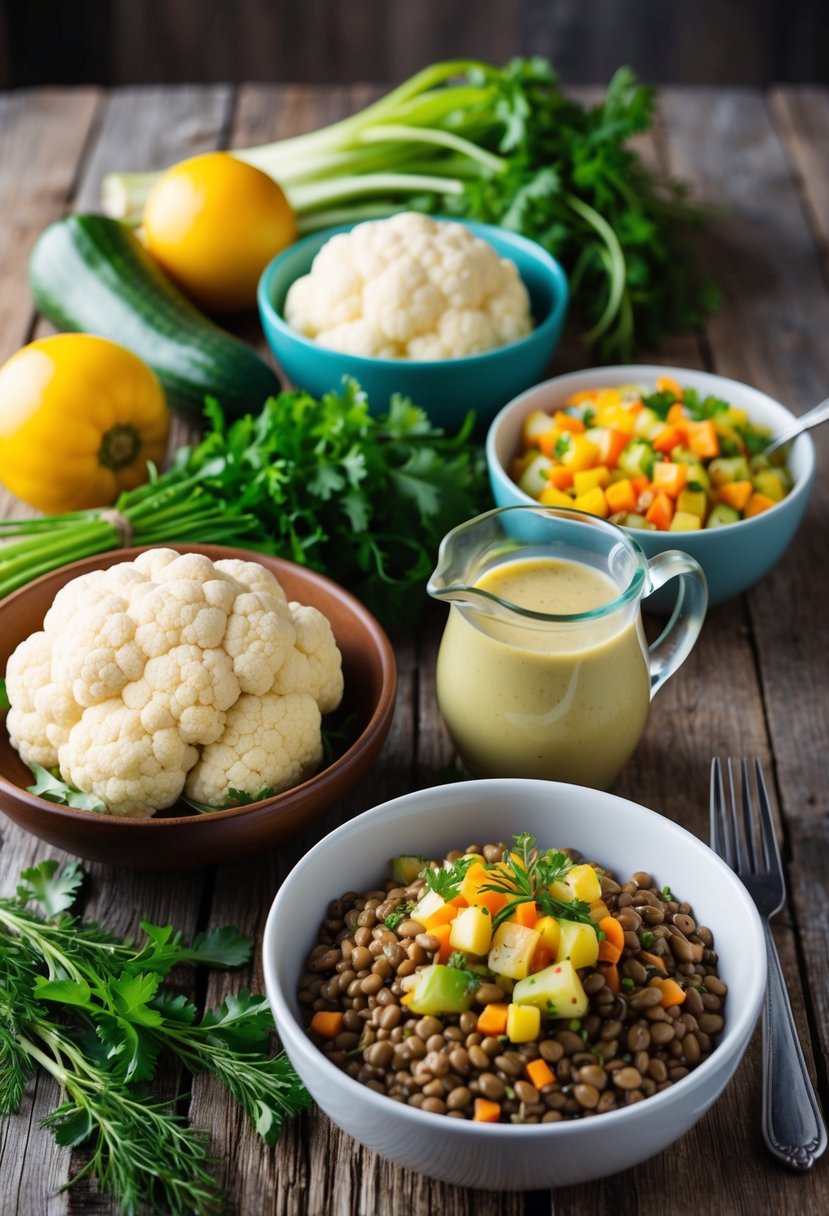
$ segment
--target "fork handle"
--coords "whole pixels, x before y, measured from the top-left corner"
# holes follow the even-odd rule
[[[776,947],[768,921],[764,920],[769,969],[762,1023],[762,1132],[769,1150],[791,1169],[808,1170],[827,1147],[827,1133],[804,1060]]]

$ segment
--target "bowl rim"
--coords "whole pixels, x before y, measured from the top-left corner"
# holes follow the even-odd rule
[[[287,261],[313,246],[320,248],[328,239],[372,220],[360,220],[317,230],[298,240],[274,256],[262,272],[257,288],[257,300],[260,316],[284,338],[319,358],[352,360],[355,366],[363,364],[384,369],[422,369],[423,374],[440,369],[444,373],[448,367],[463,369],[473,366],[480,367],[511,351],[519,352],[529,344],[545,339],[563,325],[569,302],[569,281],[561,263],[538,243],[522,235],[497,226],[435,213],[429,218],[461,224],[475,234],[491,241],[493,237],[520,251],[540,264],[549,274],[553,287],[553,303],[546,317],[525,336],[490,350],[473,355],[444,359],[418,360],[359,355],[324,347],[290,327],[274,305],[271,290],[273,279]]]
[[[370,717],[361,733],[344,754],[301,783],[267,799],[198,815],[166,816],[162,814],[146,818],[109,815],[64,806],[34,795],[12,782],[0,770],[0,787],[5,793],[38,813],[72,822],[83,820],[111,826],[118,825],[117,830],[169,832],[198,831],[197,825],[207,825],[264,811],[276,814],[287,801],[307,792],[309,788],[324,778],[327,785],[348,768],[385,727],[396,700],[397,672],[394,651],[386,632],[373,615],[352,593],[325,575],[278,556],[219,544],[170,544],[135,546],[93,554],[46,573],[7,596],[0,607],[18,597],[24,598],[34,589],[57,573],[69,572],[112,554],[114,564],[129,561],[148,549],[167,548],[190,552],[209,552],[221,549],[226,556],[242,560],[260,562],[265,557],[308,577],[311,583],[333,591],[366,626],[376,646],[381,668],[381,693]],[[213,830],[208,825],[200,830]]]
[[[789,415],[794,422],[798,418],[784,404],[764,391],[742,381],[703,369],[684,368],[673,364],[619,364],[580,369],[544,380],[517,395],[499,410],[489,425],[485,440],[485,456],[490,475],[508,483],[510,490],[518,496],[522,505],[538,505],[537,501],[523,491],[510,477],[496,450],[502,428],[510,414],[534,397],[555,386],[565,387],[592,375],[598,375],[612,379],[620,376],[622,383],[632,379],[651,380],[658,375],[671,374],[676,380],[688,376],[722,386],[726,391],[731,387],[738,392],[746,392]],[[768,512],[727,524],[723,528],[686,533],[666,532],[623,526],[641,544],[653,543],[655,538],[671,538],[673,546],[699,544],[699,538],[706,535],[721,537],[739,526],[743,528],[743,535],[764,526],[764,517],[787,503],[793,505],[809,492],[815,475],[816,457],[814,444],[810,435],[804,431],[794,442],[804,463],[804,472],[796,478],[789,494]]]
[[[605,791],[590,790],[572,784],[528,778],[491,778],[434,786],[406,793],[370,808],[322,837],[289,871],[278,890],[267,915],[260,954],[267,994],[273,1010],[277,1031],[290,1058],[293,1049],[319,1074],[322,1082],[342,1086],[353,1099],[365,1101],[379,1117],[388,1112],[391,1099],[368,1088],[331,1063],[307,1035],[280,985],[274,960],[281,934],[276,921],[282,920],[292,884],[302,880],[321,854],[336,846],[341,835],[359,834],[395,812],[400,819],[404,805],[414,815],[420,804],[449,796],[462,785],[474,795],[476,791],[486,789],[518,803],[520,790],[540,786],[548,795],[553,791],[595,797],[600,801],[611,801],[645,819],[655,816],[684,839],[686,845],[707,856],[737,897],[752,928],[758,963],[741,1011],[726,1020],[723,1037],[710,1056],[679,1081],[635,1106],[602,1113],[601,1126],[610,1129],[623,1118],[633,1124],[673,1105],[694,1088],[706,1087],[708,1077],[718,1069],[725,1053],[740,1060],[758,1018],[766,985],[766,956],[762,923],[756,905],[739,878],[705,842],[672,820],[639,803]],[[558,1123],[524,1124],[481,1124],[418,1110],[418,1126],[424,1117],[432,1128],[450,1135],[504,1137],[551,1135],[565,1140],[581,1133],[585,1127],[584,1120],[566,1120]],[[406,1120],[415,1118],[407,1106],[397,1104]]]

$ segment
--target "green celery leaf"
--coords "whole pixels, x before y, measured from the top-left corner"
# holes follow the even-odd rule
[[[139,1025],[148,1026],[159,1026],[163,1017],[155,1010],[148,1006],[155,996],[159,985],[159,979],[156,975],[144,974],[131,975],[125,972],[119,977],[110,979],[108,987],[114,1011],[124,1018]]]

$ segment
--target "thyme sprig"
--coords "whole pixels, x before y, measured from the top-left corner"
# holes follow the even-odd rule
[[[557,898],[549,889],[553,883],[564,880],[574,862],[562,852],[550,850],[540,851],[532,834],[524,832],[515,836],[515,849],[508,852],[501,863],[486,866],[493,872],[492,881],[482,886],[482,890],[506,894],[509,900],[493,919],[493,929],[509,918],[521,903],[534,902],[539,908],[542,915],[586,923],[590,922],[589,905],[579,898],[568,902]]]

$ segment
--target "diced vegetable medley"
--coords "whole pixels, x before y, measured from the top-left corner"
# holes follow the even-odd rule
[[[725,984],[718,978],[712,931],[694,921],[691,907],[642,871],[619,883],[610,872],[567,851],[539,850],[533,837],[521,833],[511,848],[503,843],[469,846],[435,862],[411,855],[394,858],[391,880],[361,895],[352,890],[330,904],[298,989],[309,1035],[333,1063],[382,1094],[429,1112],[485,1122],[553,1122],[621,1108],[676,1083],[710,1053],[724,1024]]]
[[[768,459],[760,454],[772,436],[767,428],[752,423],[745,410],[680,385],[668,375],[657,378],[653,391],[635,384],[577,392],[552,414],[539,409],[530,413],[524,422],[521,449],[510,465],[509,473],[523,491],[542,504],[576,508],[632,528],[685,531],[717,527],[751,517],[771,508],[788,494],[794,481],[780,453]]]

